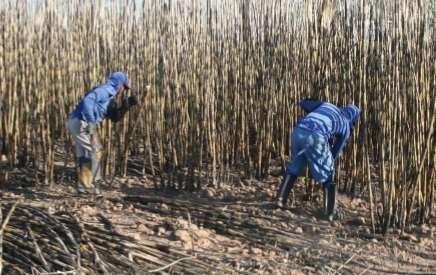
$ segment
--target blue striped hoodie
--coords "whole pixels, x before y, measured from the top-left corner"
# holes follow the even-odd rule
[[[310,99],[308,100],[301,100],[300,105],[308,114],[297,122],[296,127],[320,134],[324,136],[329,141],[333,140],[332,148],[331,151],[334,159],[336,159],[348,141],[349,138],[354,125],[358,119],[361,111],[354,105],[350,105],[340,108],[330,103]]]

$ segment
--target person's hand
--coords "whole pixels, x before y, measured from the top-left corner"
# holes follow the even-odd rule
[[[128,101],[129,107],[130,107],[134,106],[138,104],[138,100],[136,96],[134,95],[128,97]]]
[[[88,125],[86,129],[87,133],[91,136],[95,134],[96,132],[97,134],[97,125],[94,123],[88,123]]]

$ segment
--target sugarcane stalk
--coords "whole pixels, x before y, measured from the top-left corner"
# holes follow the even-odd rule
[[[83,241],[90,247],[92,252],[94,256],[94,261],[99,267],[104,274],[109,274],[108,270],[107,269],[107,264],[101,259],[99,254],[98,252],[90,240],[85,230],[85,229],[79,219],[75,216],[71,216],[74,220],[76,224],[80,229],[81,236]]]
[[[33,246],[34,244],[34,248],[36,252],[36,253],[42,262],[46,271],[50,271],[51,269],[51,268],[48,264],[43,255],[41,249],[38,244],[35,238],[35,236],[29,225],[27,225],[27,230],[32,240]]]
[[[3,234],[0,234],[0,274],[2,273],[3,265]],[[3,224],[3,218],[2,205],[0,202],[0,224]]]

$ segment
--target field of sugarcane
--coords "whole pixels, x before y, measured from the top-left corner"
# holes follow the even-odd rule
[[[337,180],[342,191],[363,196],[369,202],[373,227],[385,231],[391,227],[402,228],[411,223],[425,223],[434,215],[435,187],[435,82],[434,1],[227,1],[96,1],[51,1],[0,0],[0,120],[1,178],[6,184],[9,171],[16,167],[33,167],[36,184],[56,186],[55,164],[60,160],[66,165],[74,160],[70,137],[65,127],[67,117],[87,90],[104,81],[110,72],[120,70],[128,73],[134,91],[139,97],[139,104],[118,124],[104,123],[100,128],[105,150],[104,159],[104,174],[108,177],[127,174],[131,166],[141,173],[160,176],[163,180],[157,184],[189,190],[200,188],[205,179],[218,186],[230,171],[239,170],[246,176],[261,179],[269,174],[271,161],[278,160],[284,165],[289,156],[289,133],[298,118],[303,114],[298,105],[300,99],[314,97],[340,104],[354,103],[362,109],[361,119],[338,165]]]

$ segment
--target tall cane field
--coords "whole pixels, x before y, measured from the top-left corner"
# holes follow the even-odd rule
[[[132,90],[139,98],[139,103],[117,124],[106,121],[99,127],[104,149],[103,168],[105,176],[126,175],[132,168],[144,174],[169,175],[173,179],[160,183],[190,190],[200,188],[205,179],[217,186],[232,171],[239,171],[247,177],[263,178],[271,172],[271,163],[279,160],[283,167],[289,159],[289,139],[292,128],[303,114],[297,102],[309,97],[327,100],[338,105],[355,104],[361,109],[361,118],[337,164],[336,180],[342,192],[361,195],[370,202],[373,227],[385,231],[390,227],[402,228],[412,223],[424,223],[434,215],[436,182],[435,153],[435,54],[434,1],[408,1],[358,0],[354,1],[226,0],[155,1],[49,0],[42,1],[0,0],[0,143],[3,179],[7,180],[7,171],[19,167],[32,167],[37,185],[56,185],[56,167],[74,162],[71,138],[66,128],[67,116],[90,88],[103,82],[112,71],[125,71],[129,76]]]

